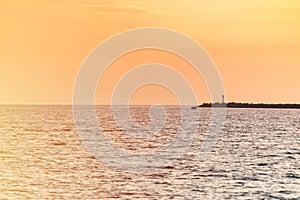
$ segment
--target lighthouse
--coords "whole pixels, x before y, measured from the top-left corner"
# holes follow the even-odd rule
[[[222,104],[225,104],[224,97],[224,95],[222,95]]]

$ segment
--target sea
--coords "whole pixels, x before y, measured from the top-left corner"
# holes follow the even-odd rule
[[[187,106],[166,106],[156,109],[151,106],[118,106],[114,108],[103,105],[95,106],[98,124],[84,124],[84,119],[90,118],[84,114],[82,124],[87,128],[77,127],[71,105],[1,105],[0,110],[0,199],[300,199],[300,109],[252,109],[226,108],[226,115],[214,141],[210,141],[209,151],[205,155],[201,154],[201,145],[205,142],[212,119],[212,110],[217,108],[199,108],[194,110]],[[93,136],[105,136],[113,148],[101,148],[107,144]],[[188,140],[176,138],[179,133],[190,134],[195,138]],[[193,126],[183,126],[184,121],[189,121]],[[139,159],[135,162],[129,159],[135,156]],[[160,149],[164,149],[165,154],[157,153]],[[128,122],[131,126],[121,127]],[[146,161],[140,166],[140,160]],[[82,113],[87,108],[82,107]],[[90,133],[89,137],[83,136]],[[174,143],[173,148],[169,148]]]

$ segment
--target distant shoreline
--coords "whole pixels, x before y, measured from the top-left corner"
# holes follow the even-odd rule
[[[273,104],[255,103],[241,103],[231,102],[229,103],[204,103],[201,105],[200,105],[192,107],[190,108],[195,109],[199,107],[218,107],[235,108],[258,108],[283,109],[300,109],[300,104]]]

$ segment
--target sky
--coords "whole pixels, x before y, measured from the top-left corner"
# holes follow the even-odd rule
[[[247,102],[282,103],[300,103],[300,1],[296,0],[199,0],[187,1],[167,0],[163,1],[157,0],[138,1],[104,0],[63,0],[59,1],[47,0],[30,0],[26,1],[8,0],[1,0],[0,5],[0,104],[71,104],[74,84],[81,65],[93,49],[102,42],[112,36],[126,30],[144,27],[158,27],[171,29],[184,34],[192,38],[204,47],[218,68],[221,75],[226,93],[226,101]],[[101,104],[110,104],[113,93],[113,89],[123,75],[137,65],[152,62],[167,64],[176,70],[188,80],[196,95],[199,103],[210,101],[209,94],[203,78],[193,71],[193,66],[175,55],[165,52],[154,50],[142,50],[133,52],[116,59],[101,78],[95,96],[95,102]],[[171,104],[179,103],[176,95],[166,87],[155,84],[149,84],[138,88],[128,101],[133,104],[150,104],[154,103]]]

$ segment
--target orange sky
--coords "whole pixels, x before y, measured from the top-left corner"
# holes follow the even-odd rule
[[[176,30],[190,36],[202,45],[208,52],[218,67],[225,86],[227,101],[254,102],[273,102],[300,103],[300,0],[223,0],[209,1],[203,0],[185,1],[160,1],[151,0],[145,1],[67,0],[63,1],[43,0],[29,0],[24,2],[16,0],[2,0],[0,4],[0,104],[72,104],[73,85],[80,66],[91,50],[104,40],[113,35],[129,29],[148,26],[162,27]],[[110,68],[111,74],[107,72],[99,84],[96,99],[97,103],[109,103],[113,85],[119,77],[135,64],[152,61],[163,62],[177,69],[181,68],[181,72],[190,82],[196,93],[199,103],[210,100],[204,83],[200,77],[194,74],[187,64],[183,71],[184,61],[166,53],[151,51],[131,53],[114,62]],[[139,104],[152,103],[176,103],[176,98],[167,90],[154,85],[141,88],[132,96],[130,102]]]

